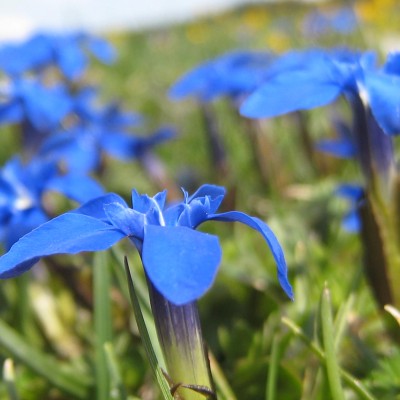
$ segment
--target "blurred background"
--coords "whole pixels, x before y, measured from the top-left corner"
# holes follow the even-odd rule
[[[137,0],[120,0],[116,1],[104,0],[97,1],[93,0],[37,0],[33,8],[30,0],[20,0],[15,2],[9,1],[3,1],[0,5],[0,38],[17,38],[22,37],[38,29],[55,29],[59,30],[72,29],[81,29],[106,33],[118,30],[136,30],[146,28],[152,28],[195,19],[227,10],[247,4],[268,3],[273,1],[258,2],[249,0],[196,0],[186,1],[174,0],[166,2],[162,0],[155,0],[147,3]]]
[[[281,341],[279,368],[275,380],[279,389],[276,398],[292,400],[305,399],[327,400],[326,380],[321,379],[318,359],[303,342],[282,327],[281,318],[284,314],[298,323],[309,338],[314,338],[322,288],[328,280],[332,293],[332,308],[342,314],[340,358],[341,366],[368,385],[380,399],[391,400],[400,394],[400,351],[384,330],[381,318],[361,271],[360,243],[357,236],[342,229],[341,222],[350,205],[333,194],[338,183],[360,181],[359,171],[351,160],[339,160],[314,151],[313,144],[324,138],[335,138],[334,116],[342,115],[349,120],[347,105],[341,99],[332,107],[307,111],[299,118],[297,114],[262,121],[263,157],[268,164],[270,180],[267,186],[254,163],[254,150],[246,132],[246,124],[226,97],[212,103],[214,117],[224,144],[226,168],[223,181],[216,174],[204,133],[208,128],[204,110],[195,98],[173,102],[168,96],[169,89],[184,73],[205,61],[232,50],[260,50],[280,54],[290,50],[318,47],[348,47],[361,50],[374,50],[382,62],[387,52],[400,47],[399,23],[400,5],[399,0],[309,1],[181,0],[34,0],[0,0],[0,40],[5,44],[17,42],[38,31],[84,31],[104,37],[116,48],[116,61],[108,66],[94,58],[78,84],[98,87],[99,104],[116,102],[122,109],[140,113],[147,124],[138,128],[139,134],[147,134],[164,125],[176,126],[178,134],[176,138],[154,150],[172,180],[190,190],[205,182],[222,184],[228,188],[228,206],[265,219],[277,235],[284,248],[296,294],[296,302],[287,301],[278,287],[274,261],[257,235],[238,226],[206,229],[220,236],[224,257],[215,287],[199,302],[205,337],[239,399],[260,399],[265,397],[266,372],[276,337]],[[96,363],[93,347],[92,261],[88,256],[63,260],[67,273],[61,277],[58,268],[53,268],[46,279],[33,278],[35,285],[8,280],[0,289],[1,319],[15,329],[14,336],[23,333],[25,342],[45,354],[52,354],[57,362],[66,360],[88,383],[84,382],[89,391],[75,398],[89,399],[100,378],[92,378]],[[110,294],[113,307],[113,343],[126,392],[147,400],[157,399],[157,393],[140,340],[126,293],[126,280],[112,279]],[[29,362],[36,357],[22,357],[18,348],[0,342],[0,362],[9,356],[17,360],[17,386],[22,399],[73,399],[65,388],[55,389],[45,370],[33,369]],[[105,188],[129,198],[132,187],[143,193],[155,194],[159,189],[136,162],[121,162],[110,157],[101,177]],[[2,165],[19,148],[18,134],[5,127],[0,155]],[[75,287],[81,288],[88,301],[82,305],[77,299]],[[58,323],[61,327],[53,337],[47,331]],[[131,261],[141,271],[139,262],[128,248]],[[120,268],[122,250],[112,263]],[[72,344],[73,350],[60,351],[59,346]],[[0,386],[0,398],[6,398],[3,382]],[[53,315],[46,310],[46,303],[55,307]],[[71,268],[76,279],[70,284]],[[41,294],[45,294],[47,303],[42,302]]]

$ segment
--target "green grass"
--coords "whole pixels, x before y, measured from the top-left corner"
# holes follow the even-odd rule
[[[87,78],[90,82],[100,82],[104,99],[118,99],[127,108],[141,112],[149,119],[145,132],[164,124],[176,125],[180,133],[177,139],[157,149],[157,154],[164,163],[170,175],[179,182],[224,183],[230,191],[235,208],[263,218],[270,224],[284,247],[295,292],[295,302],[290,302],[278,287],[274,262],[264,243],[256,233],[235,225],[209,224],[206,229],[220,236],[224,254],[220,271],[214,286],[199,303],[205,337],[219,367],[216,375],[222,391],[221,397],[251,400],[345,399],[394,399],[400,397],[400,349],[385,330],[382,311],[378,310],[361,270],[361,250],[357,236],[343,232],[339,223],[347,204],[331,195],[337,182],[360,180],[356,166],[351,163],[325,159],[324,170],[309,161],[303,151],[296,121],[290,117],[278,118],[265,125],[265,135],[271,145],[269,153],[273,171],[271,184],[268,188],[260,181],[246,133],[228,103],[219,100],[214,106],[221,132],[225,141],[230,169],[229,182],[220,182],[210,164],[198,105],[192,100],[171,103],[166,94],[171,84],[183,73],[200,62],[234,48],[270,48],[279,52],[294,47],[350,43],[362,48],[366,46],[358,33],[350,37],[323,37],[320,41],[303,39],[300,31],[301,21],[310,7],[291,4],[245,9],[175,27],[141,33],[118,33],[111,36],[120,54],[117,64],[107,67],[96,64]],[[5,281],[1,283],[0,296],[1,329],[0,360],[3,365],[8,357],[14,360],[15,373],[11,391],[9,379],[0,384],[0,398],[43,399],[55,400],[77,398],[108,398],[110,385],[115,388],[118,398],[156,399],[161,398],[142,344],[130,304],[127,282],[121,274],[121,259],[80,255],[63,259],[59,269],[72,264],[77,288],[95,301],[86,303],[76,297],[76,291],[51,268],[39,266],[27,274],[27,282]],[[153,195],[157,190],[139,166],[108,160],[103,181],[108,190],[117,192],[128,198],[132,187]],[[326,111],[315,110],[306,114],[312,139],[332,135]],[[143,301],[144,278],[137,259],[129,264],[134,271],[134,283]],[[127,243],[122,243],[113,255],[137,257]],[[93,287],[92,268],[100,268],[106,259],[110,276],[95,276]],[[15,148],[14,139],[8,139],[0,157],[5,160],[10,149]],[[58,335],[50,335],[45,322],[62,327]],[[42,305],[34,306],[45,295],[49,297],[46,306],[56,311],[52,314]],[[106,299],[101,299],[102,284],[107,288]],[[112,317],[108,325],[104,315]],[[95,385],[96,379],[105,385]]]

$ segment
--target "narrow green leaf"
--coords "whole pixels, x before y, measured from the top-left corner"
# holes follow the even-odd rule
[[[42,353],[25,341],[23,337],[1,320],[0,321],[0,346],[4,347],[7,351],[11,353],[14,358],[19,360],[39,374],[61,390],[80,399],[86,399],[90,387],[92,383],[88,377],[79,372],[75,371],[69,366],[57,361],[49,356]]]
[[[236,400],[236,397],[225,376],[222,370],[214,356],[210,350],[208,350],[208,353],[213,380],[215,384],[217,390],[218,400]]]
[[[287,318],[283,317],[282,322],[312,351],[319,359],[322,363],[326,364],[326,358],[325,354],[318,345],[309,338],[307,336],[297,324]],[[377,400],[365,387],[361,382],[346,371],[340,368],[340,374],[345,383],[359,396],[358,399],[361,400]]]
[[[162,394],[165,400],[174,400],[170,392],[170,388],[168,383],[159,364],[151,342],[143,316],[140,303],[134,287],[130,270],[126,256],[125,259],[125,267],[127,276],[130,295],[133,308],[138,327],[149,362],[161,391]]]
[[[104,350],[104,344],[112,340],[112,322],[110,296],[110,289],[111,285],[110,280],[109,257],[107,252],[96,252],[93,259],[93,277],[94,299],[94,319],[95,341],[95,365],[96,387],[96,395],[98,400],[109,400],[110,381],[106,356]]]
[[[344,400],[344,394],[341,381],[340,373],[340,369],[336,355],[334,339],[332,311],[331,308],[330,292],[326,284],[322,292],[321,307],[321,314],[320,314],[322,330],[323,344],[325,350],[327,374],[331,393],[333,400]]]
[[[29,274],[23,274],[15,279],[18,294],[17,311],[17,316],[16,321],[18,325],[18,331],[22,333],[26,337],[30,337],[30,329],[32,326],[32,314],[30,306],[29,293],[28,286],[29,288]]]
[[[166,369],[163,363],[163,355],[160,347],[152,313],[148,293],[147,284],[143,274],[140,274],[138,269],[133,266],[130,270],[131,277],[135,284],[135,292],[140,302],[141,310],[147,329],[148,334],[153,345],[153,349],[163,369]],[[115,246],[111,248],[111,253],[116,261],[114,271],[121,288],[122,293],[125,295],[127,300],[131,302],[130,297],[129,289],[126,284],[126,271],[124,263],[125,255]]]
[[[135,291],[137,294],[141,304],[142,310],[151,314],[151,310],[148,292],[147,284],[143,274],[141,276],[133,265],[133,267],[130,270],[132,278],[135,283]],[[125,267],[124,263],[125,255],[117,246],[111,247],[111,252],[121,269],[124,273],[124,284],[126,279],[125,274]],[[127,298],[129,299],[130,294],[127,290]],[[126,285],[123,286],[126,288]]]
[[[353,305],[355,300],[355,296],[351,293],[347,300],[340,308],[335,319],[334,324],[334,330],[335,332],[334,345],[337,351],[346,330],[347,321],[347,317]]]
[[[276,396],[276,390],[278,374],[279,367],[280,361],[280,340],[278,334],[275,334],[272,341],[268,372],[267,380],[266,393],[266,400],[275,400]]]
[[[3,368],[3,380],[5,384],[9,399],[10,400],[19,400],[19,398],[16,387],[15,382],[15,378],[14,365],[12,359],[8,358],[4,361]]]
[[[115,400],[127,400],[127,394],[126,389],[122,381],[113,345],[110,343],[106,343],[104,346],[105,354],[111,382],[110,389],[110,399]]]

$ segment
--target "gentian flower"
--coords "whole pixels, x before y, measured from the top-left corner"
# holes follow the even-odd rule
[[[357,53],[330,52],[318,50],[306,58],[296,55],[292,61],[288,55],[283,62],[279,59],[270,69],[270,75],[266,80],[244,103],[240,112],[246,116],[256,118],[275,116],[298,110],[305,110],[329,104],[343,94],[351,107],[353,122],[351,134],[365,182],[365,199],[360,208],[361,229],[360,233],[363,244],[365,272],[369,280],[378,303],[382,306],[389,303],[399,306],[400,300],[398,293],[400,249],[398,238],[398,176],[392,136],[400,134],[400,75],[399,56],[395,54],[390,56],[382,69],[375,66],[376,56],[370,52],[361,54]]]
[[[371,111],[379,125],[385,133],[390,135],[400,133],[400,117],[392,111],[400,102],[400,96],[396,88],[400,88],[400,81],[396,75],[388,73],[399,61],[392,61],[379,71],[375,66],[375,54],[368,52],[363,54],[340,51],[329,52],[322,50],[311,50],[303,53],[299,52],[288,53],[271,65],[264,84],[259,87],[246,101],[241,108],[241,113],[245,116],[256,118],[266,118],[281,115],[293,111],[310,109],[328,104],[337,99],[339,95],[344,95],[350,100],[355,96],[362,97],[366,107],[370,107]]]
[[[210,102],[222,96],[226,96],[236,100],[249,93],[262,83],[264,79],[265,72],[273,57],[270,53],[257,51],[246,51],[236,50],[223,55],[199,65],[179,79],[169,90],[169,95],[171,99],[178,100],[192,95],[202,102]]]
[[[364,197],[364,189],[361,185],[351,184],[342,184],[336,189],[335,193],[336,195],[345,199],[350,202],[350,209],[347,213],[342,220],[342,226],[346,231],[351,232],[359,232],[361,228],[361,220],[360,216],[359,211],[360,204]]]
[[[0,48],[0,70],[6,74],[13,77],[18,77],[26,72],[41,69],[48,65],[50,62],[49,46],[43,35],[35,35],[20,43],[5,43]]]
[[[8,250],[20,237],[50,219],[44,203],[43,196],[50,191],[56,191],[81,204],[104,193],[102,187],[89,177],[73,174],[60,175],[55,163],[36,159],[25,165],[16,157],[8,162],[0,171],[0,239]]]
[[[140,159],[145,153],[150,151],[157,145],[173,138],[177,134],[173,128],[163,127],[147,136],[137,136],[127,131],[143,120],[138,114],[125,112],[121,109],[119,105],[114,103],[104,106],[93,106],[93,99],[94,91],[85,90],[78,96],[74,105],[74,110],[79,119],[74,125],[67,130],[58,131],[49,137],[43,144],[39,152],[40,156],[62,161],[69,171],[88,172],[99,168],[104,154],[110,155],[121,160],[128,161],[134,159]]]
[[[289,52],[276,60],[270,67],[264,83],[255,90],[244,103],[241,108],[242,115],[253,118],[266,118],[281,115],[293,111],[310,109],[331,103],[345,90],[346,86],[354,86],[351,77],[353,70],[352,60],[357,60],[358,56],[351,57],[350,62],[346,59],[339,63],[342,59],[342,54],[331,54],[326,51],[318,50],[297,51]]]
[[[196,387],[211,395],[213,387],[202,337],[196,302],[212,285],[221,259],[220,245],[217,236],[195,230],[200,224],[209,221],[241,222],[258,231],[268,244],[277,264],[279,281],[288,296],[292,298],[292,289],[288,281],[286,264],[282,249],[270,228],[261,220],[236,211],[221,213],[216,212],[224,197],[224,188],[205,184],[190,197],[185,191],[183,201],[165,207],[166,192],[161,192],[152,197],[132,192],[132,209],[117,194],[109,194],[90,201],[73,212],[66,213],[40,226],[19,240],[0,260],[0,278],[10,278],[18,275],[29,269],[42,257],[62,253],[74,254],[83,251],[94,251],[105,250],[124,237],[128,237],[139,251],[149,284],[149,293],[158,336],[172,384],[183,398],[202,399],[202,395],[191,390]],[[189,397],[183,396],[186,391]]]
[[[325,13],[318,10],[308,14],[303,22],[303,30],[306,35],[312,37],[319,37],[326,34],[336,33],[343,34],[348,34],[354,31],[357,26],[357,20],[354,12],[351,7],[342,7],[327,13]]]
[[[105,250],[124,237],[128,237],[134,244],[141,255],[146,273],[153,285],[172,303],[179,305],[194,301],[203,295],[211,286],[216,274],[221,258],[221,251],[217,237],[195,230],[200,224],[212,220],[230,222],[241,222],[258,231],[263,237],[269,246],[277,264],[279,282],[288,296],[293,297],[292,289],[287,279],[287,269],[283,252],[275,236],[269,227],[261,220],[236,211],[215,214],[224,197],[224,188],[205,184],[191,196],[184,192],[184,200],[165,208],[166,192],[161,192],[153,197],[132,192],[132,209],[120,196],[111,193],[88,202],[73,212],[69,212],[57,217],[42,225],[22,238],[4,255],[0,259],[0,278],[8,278],[18,275],[33,266],[40,257],[61,253],[77,253],[83,251],[92,251]]]
[[[197,66],[182,76],[169,90],[169,97],[174,100],[180,100],[189,96],[194,97],[199,103],[199,109],[202,115],[208,144],[212,168],[222,180],[226,180],[229,170],[224,141],[218,127],[217,118],[212,108],[211,102],[222,97],[228,98],[236,116],[238,106],[248,94],[258,87],[263,81],[268,67],[274,56],[269,52],[234,50],[219,56]],[[251,131],[248,136],[252,141],[253,149],[257,146],[256,142],[258,134],[257,129],[245,124],[245,129]],[[260,169],[264,171],[263,163],[260,159],[259,153],[255,152],[255,160],[261,165]]]
[[[47,87],[37,80],[29,79],[16,79],[0,88],[0,124],[20,123],[24,124],[28,124],[38,132],[47,133],[59,126],[62,120],[72,109],[72,101],[65,87],[61,85],[56,85],[51,87]]]
[[[341,120],[332,121],[334,126],[337,133],[337,138],[333,139],[322,139],[317,142],[315,147],[318,150],[336,157],[348,159],[353,158],[357,156],[357,149],[355,145],[352,137],[351,130],[345,122]]]
[[[254,118],[271,117],[299,110],[305,110],[329,104],[343,94],[349,102],[353,112],[353,140],[355,144],[361,167],[368,182],[372,182],[372,178],[377,172],[384,180],[388,180],[394,169],[393,146],[391,139],[387,136],[400,132],[400,118],[395,108],[400,106],[400,81],[397,77],[378,70],[375,66],[375,54],[367,52],[363,54],[340,51],[331,53],[321,50],[314,50],[303,53],[290,53],[277,61],[270,69],[270,75],[266,80],[244,103],[241,109],[242,115]]]
[[[48,67],[53,65],[58,67],[65,77],[70,80],[75,80],[81,76],[85,70],[88,64],[88,53],[90,53],[103,62],[108,63],[112,62],[115,58],[115,51],[109,43],[102,39],[84,33],[76,32],[65,34],[38,33],[22,43],[12,44],[6,44],[0,47],[0,69],[10,76],[17,77],[26,72],[33,71],[39,72]]]

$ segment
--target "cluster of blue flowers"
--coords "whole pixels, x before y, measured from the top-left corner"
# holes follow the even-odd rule
[[[203,185],[190,197],[185,191],[183,201],[165,207],[166,191],[159,193],[153,197],[132,192],[132,209],[120,196],[111,193],[92,200],[72,212],[61,215],[42,225],[25,236],[14,245],[9,252],[0,258],[0,278],[8,278],[24,272],[37,262],[40,257],[62,253],[74,254],[83,251],[95,251],[107,249],[122,238],[127,237],[132,241],[141,255],[146,273],[152,283],[166,299],[177,305],[186,304],[199,298],[212,285],[221,259],[221,251],[217,237],[194,230],[202,223],[213,220],[229,222],[239,221],[260,232],[268,244],[276,261],[278,269],[278,277],[282,287],[290,298],[294,297],[287,277],[287,268],[283,252],[275,236],[268,226],[261,220],[236,211],[221,213],[215,213],[222,202],[225,191],[221,186]]]
[[[135,135],[132,130],[143,121],[138,114],[124,111],[119,103],[102,104],[98,99],[98,89],[84,85],[84,75],[89,65],[89,57],[93,56],[105,63],[112,63],[116,56],[115,49],[105,40],[82,33],[62,34],[40,33],[20,43],[7,43],[0,46],[0,126],[10,126],[9,130],[20,136],[21,147],[19,155],[15,155],[0,170],[0,192],[1,214],[0,239],[7,250],[22,236],[48,220],[57,210],[50,210],[43,197],[49,191],[56,191],[77,202],[82,203],[104,194],[104,190],[94,177],[100,167],[104,153],[126,161],[140,158],[157,144],[172,138],[176,134],[172,128],[163,128],[153,134],[146,136]]]
[[[279,284],[290,299],[294,297],[283,250],[275,235],[266,223],[259,218],[237,211],[217,212],[226,196],[223,186],[204,184],[191,195],[182,188],[182,198],[171,201],[166,189],[151,197],[132,190],[130,206],[120,195],[106,192],[97,180],[102,175],[105,155],[124,161],[140,160],[145,166],[154,147],[176,136],[174,128],[163,127],[145,137],[135,135],[134,130],[144,122],[140,115],[125,111],[118,102],[104,104],[99,99],[97,87],[85,85],[84,78],[91,56],[110,64],[116,57],[114,48],[104,40],[80,33],[66,35],[38,34],[23,43],[0,45],[0,125],[7,125],[20,136],[21,150],[0,168],[0,240],[6,252],[0,258],[0,279],[12,278],[29,270],[45,256],[105,250],[127,237],[140,254],[149,288],[149,295],[161,346],[167,359],[166,346],[177,349],[176,360],[165,360],[176,391],[183,382],[188,387],[205,387],[207,393],[213,393],[209,372],[205,382],[184,382],[180,375],[186,368],[196,370],[196,361],[191,352],[204,353],[195,302],[210,289],[216,277],[222,256],[221,247],[217,236],[196,229],[208,221],[237,222],[246,225],[260,234],[269,248],[276,263]],[[191,96],[207,111],[214,100],[225,97],[241,117],[258,120],[330,105],[343,96],[350,108],[352,121],[339,117],[334,122],[337,137],[324,139],[315,144],[316,149],[335,156],[357,160],[363,177],[362,184],[342,184],[335,193],[351,202],[351,211],[344,217],[343,224],[348,231],[366,231],[368,226],[377,230],[391,219],[390,211],[398,212],[398,203],[393,208],[393,188],[398,180],[393,139],[400,131],[400,53],[390,54],[382,66],[378,66],[376,53],[339,50],[312,49],[288,52],[282,55],[259,51],[233,51],[199,65],[179,79],[169,90],[170,99],[178,100]],[[366,244],[377,242],[378,263],[389,264],[384,250],[396,248],[383,243],[397,237],[396,214],[393,219],[395,228],[372,234],[365,233]],[[48,202],[48,193],[56,191],[76,203],[75,208],[61,214],[54,202]],[[192,335],[195,344],[181,339]],[[360,204],[363,208],[364,221],[359,214]],[[223,146],[213,137],[215,146]]]
[[[0,49],[0,66],[3,76],[0,92],[0,123],[13,125],[21,134],[23,146],[21,154],[7,163],[0,172],[1,238],[8,252],[0,258],[0,278],[8,278],[16,276],[31,268],[41,257],[62,253],[74,254],[83,251],[95,251],[107,249],[122,238],[128,237],[139,251],[147,276],[151,283],[166,299],[176,305],[183,305],[195,301],[212,285],[221,259],[221,251],[218,238],[195,230],[201,223],[212,220],[243,223],[260,232],[270,248],[277,264],[279,282],[288,296],[294,298],[287,276],[287,268],[282,249],[270,228],[261,220],[236,211],[216,213],[224,197],[225,191],[221,186],[203,185],[191,197],[183,190],[183,201],[166,205],[166,190],[152,197],[132,191],[132,208],[117,194],[105,194],[101,186],[92,177],[100,168],[104,153],[126,161],[143,157],[156,145],[172,138],[176,131],[170,128],[163,128],[146,137],[140,137],[129,134],[129,130],[141,122],[141,117],[134,113],[123,111],[118,103],[101,105],[97,99],[98,88],[83,85],[83,76],[88,65],[88,57],[90,53],[100,60],[109,63],[115,58],[115,51],[106,41],[83,34],[58,35],[39,34],[22,43],[3,45]],[[216,70],[211,63],[190,75],[171,91],[171,95],[179,98],[193,91],[188,86],[195,85],[196,95],[206,101],[225,93],[238,101],[243,92],[250,93],[265,79],[264,67],[272,61],[269,54],[249,52],[228,54],[220,61]],[[57,191],[83,205],[79,208],[51,219],[54,213],[43,199],[46,191]],[[208,86],[203,83],[204,74],[213,82]],[[253,72],[251,82],[247,75],[249,67]],[[230,68],[235,68],[235,74],[227,73]]]
[[[338,134],[338,139],[326,139],[316,144],[317,149],[339,157],[354,158],[358,160],[365,179],[365,186],[373,185],[376,180],[389,181],[394,173],[395,165],[392,137],[400,132],[400,53],[390,53],[382,66],[377,66],[377,55],[372,52],[361,52],[344,49],[312,49],[300,51],[290,51],[282,55],[276,55],[266,52],[237,51],[220,56],[193,69],[176,82],[170,91],[170,96],[176,100],[191,95],[204,102],[208,102],[222,96],[233,99],[242,116],[253,119],[269,118],[325,106],[334,102],[341,96],[348,101],[354,119],[350,123],[339,120],[335,122]],[[351,224],[352,230],[360,224]]]

